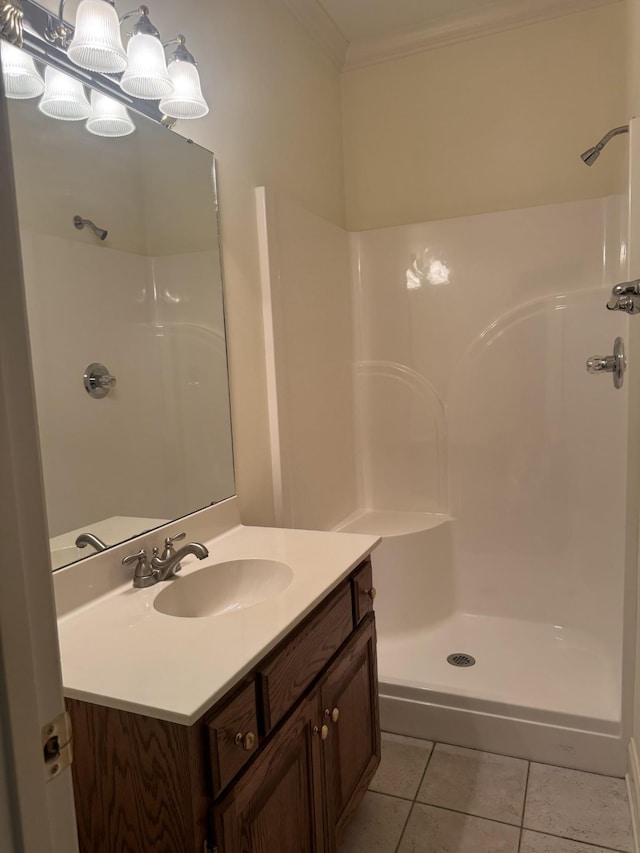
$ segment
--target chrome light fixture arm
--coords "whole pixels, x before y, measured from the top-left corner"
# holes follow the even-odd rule
[[[141,34],[150,35],[160,39],[160,33],[152,23],[149,18],[149,7],[142,5],[136,9],[123,14],[119,19],[121,24],[132,18],[137,16],[139,19],[134,26],[132,31],[129,35]]]
[[[23,8],[21,0],[0,0],[0,37],[19,47],[23,47],[23,37],[24,15]]]
[[[57,21],[50,15],[47,27],[44,32],[44,36],[49,43],[56,44],[65,49],[68,45],[71,37],[73,33],[73,29],[64,22],[64,12],[66,4],[66,0],[60,0],[58,16]]]
[[[177,62],[185,62],[197,66],[197,63],[194,57],[186,47],[186,37],[182,34],[178,34],[176,38],[162,44],[165,49],[174,45],[177,45],[176,49],[170,54],[170,61]]]

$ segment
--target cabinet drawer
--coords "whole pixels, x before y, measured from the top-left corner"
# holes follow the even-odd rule
[[[351,586],[347,583],[301,625],[296,634],[271,656],[258,670],[262,710],[264,717],[265,733],[271,730],[292,707],[351,633],[353,628],[352,597]]]
[[[352,578],[354,611],[354,622],[357,626],[367,614],[373,611],[375,594],[372,581],[372,567],[371,560],[367,559],[356,572]]]
[[[210,765],[214,798],[228,784],[257,750],[259,745],[256,707],[255,684],[253,681],[235,695],[234,699],[213,715],[206,723],[208,735]]]

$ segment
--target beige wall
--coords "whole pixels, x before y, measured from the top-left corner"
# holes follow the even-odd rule
[[[597,141],[608,129],[629,120],[625,99],[625,10],[623,2],[345,73],[342,80],[348,229],[358,230],[602,196],[617,190],[624,142],[617,138],[592,170],[580,163],[579,153]]]

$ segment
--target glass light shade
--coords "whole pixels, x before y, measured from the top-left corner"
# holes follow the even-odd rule
[[[196,66],[189,62],[182,61],[178,62],[169,62],[168,71],[174,86],[174,92],[160,101],[159,108],[165,115],[178,119],[195,119],[203,117],[209,112],[209,108],[202,94],[199,75]]]
[[[61,120],[75,121],[89,118],[91,110],[84,88],[81,82],[48,65],[45,71],[45,88],[44,93],[38,105],[41,112],[50,117]]]
[[[87,130],[95,135],[106,137],[120,137],[128,135],[134,132],[135,126],[126,108],[116,100],[93,89],[91,96],[91,114],[86,124]]]
[[[44,82],[37,70],[34,61],[31,56],[24,51],[12,45],[4,39],[0,39],[0,55],[6,97],[13,99],[28,99],[36,97],[42,94],[44,90]]]
[[[106,0],[82,0],[76,13],[76,26],[73,38],[68,50],[68,56],[78,66],[95,72],[106,73],[119,73],[127,68],[127,59],[121,39],[119,18],[116,9]]]
[[[127,47],[128,66],[121,79],[120,84],[124,92],[138,98],[145,99],[158,100],[171,94],[174,88],[172,80],[167,71],[164,49],[159,39],[152,35],[140,33],[132,36]]]

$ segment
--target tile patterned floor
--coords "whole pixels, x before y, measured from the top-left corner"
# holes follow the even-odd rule
[[[633,853],[632,830],[624,780],[550,766],[484,752],[383,733],[382,762],[369,790],[346,832],[338,853],[612,853]]]

